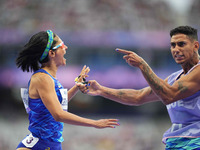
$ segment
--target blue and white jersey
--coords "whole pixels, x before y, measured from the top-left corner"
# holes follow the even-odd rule
[[[28,102],[27,100],[24,104],[29,115],[29,128],[28,128],[33,135],[34,136],[42,139],[48,141],[59,142],[63,142],[64,140],[62,136],[64,123],[60,122],[57,122],[53,117],[45,106],[40,98],[38,99],[31,99],[28,95]],[[33,73],[34,74],[41,72],[48,74],[54,81],[55,85],[55,90],[58,97],[58,99],[62,106],[63,110],[67,111],[67,106],[68,102],[67,95],[67,90],[63,88],[63,87],[60,82],[49,74],[49,73],[42,69],[40,69]],[[25,91],[21,93],[23,94],[24,93],[28,94],[28,89],[26,93]],[[24,102],[24,99],[22,95],[23,100]]]
[[[166,131],[163,136],[163,142],[165,143],[167,138],[178,137],[187,137],[191,138],[200,137],[200,91],[199,91],[194,94],[186,98],[182,99],[181,99],[166,106],[171,120],[172,124],[171,128]],[[168,79],[168,83],[172,86],[174,82],[179,79],[182,73],[183,75],[183,70],[180,70],[170,75]],[[200,64],[199,62],[198,64],[189,70],[187,74],[184,75],[187,76],[196,66]]]

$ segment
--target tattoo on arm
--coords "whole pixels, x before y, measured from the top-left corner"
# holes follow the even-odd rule
[[[118,94],[119,96],[123,96],[125,93],[121,91],[119,91]]]
[[[180,91],[182,93],[188,90],[188,87],[184,86],[183,86],[182,82],[179,81],[178,84],[179,85],[178,88]]]
[[[150,89],[149,94],[150,95],[153,93],[152,89]]]
[[[116,97],[117,98],[121,99],[123,95],[124,97],[125,93],[123,91],[119,90],[116,94],[112,92],[107,91],[104,93],[108,96]]]
[[[166,94],[158,78],[157,77],[149,67],[150,66],[146,65],[143,61],[142,63],[143,65],[141,66],[143,66],[142,70],[143,74],[145,77],[147,81],[158,93],[162,93]]]

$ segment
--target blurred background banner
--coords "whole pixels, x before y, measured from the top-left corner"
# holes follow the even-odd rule
[[[121,48],[131,50],[135,52],[145,59],[159,77],[164,79],[173,72],[181,68],[176,65],[171,55],[170,48],[170,40],[169,31],[174,28],[180,25],[189,25],[195,28],[199,29],[200,19],[200,1],[196,0],[100,0],[0,0],[0,93],[1,97],[0,106],[0,150],[13,150],[26,134],[28,134],[28,119],[24,109],[20,94],[20,87],[26,87],[32,73],[25,73],[18,69],[15,64],[15,60],[20,50],[28,41],[33,34],[50,29],[61,37],[61,38],[69,48],[66,55],[67,62],[67,66],[59,69],[57,77],[64,87],[68,89],[74,85],[74,78],[78,76],[83,66],[86,65],[90,67],[89,79],[94,79],[103,85],[114,88],[132,88],[137,89],[147,87],[147,83],[138,69],[128,66],[123,59],[123,55],[115,52],[115,48]],[[157,150],[164,149],[164,145],[161,143],[162,133],[170,127],[170,121],[165,107],[162,103],[158,102],[141,106],[127,106],[110,101],[100,97],[93,97],[85,95],[79,92],[69,104],[69,111],[73,113],[91,118],[110,117],[120,118],[120,122],[121,126],[113,130],[108,129],[104,130],[91,129],[82,127],[76,127],[66,124],[64,134],[65,140],[63,148],[69,150],[123,150],[143,150]]]

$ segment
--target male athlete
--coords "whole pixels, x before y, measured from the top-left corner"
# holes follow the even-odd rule
[[[199,45],[197,33],[197,29],[195,29],[189,26],[180,26],[170,31],[171,41],[171,52],[172,56],[177,64],[181,65],[182,69],[170,75],[164,80],[160,79],[153,71],[147,63],[139,56],[135,52],[120,49],[116,49],[116,51],[125,54],[123,57],[127,63],[131,66],[136,67],[140,69],[149,86],[139,90],[131,89],[114,89],[110,88],[100,85],[97,81],[93,80],[89,81],[87,86],[79,84],[78,86],[83,93],[87,93],[89,95],[97,96],[101,96],[114,101],[120,103],[127,105],[143,105],[141,104],[157,101],[161,101],[166,105],[172,124],[171,128],[164,133],[163,137],[163,141],[166,145],[166,150],[175,149],[187,150],[200,149],[200,64],[198,51]]]

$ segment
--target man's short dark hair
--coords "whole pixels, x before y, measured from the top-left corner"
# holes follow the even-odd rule
[[[198,42],[198,38],[197,31],[198,33],[197,29],[194,28],[189,26],[181,26],[177,27],[171,30],[170,33],[171,38],[173,35],[180,34],[184,34],[188,36],[191,40],[197,40]]]

